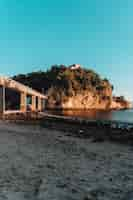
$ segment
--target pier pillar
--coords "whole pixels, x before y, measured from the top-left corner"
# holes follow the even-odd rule
[[[43,112],[45,108],[45,99],[41,99],[42,109]]]
[[[27,105],[27,100],[26,93],[22,92],[21,92],[20,105],[20,109],[22,112],[26,112],[27,108],[26,109]]]
[[[42,108],[41,99],[42,98],[38,97],[38,111],[42,111]]]
[[[5,108],[5,87],[4,86],[0,86],[0,114],[4,114]]]
[[[32,96],[32,106],[31,104],[32,111],[36,111],[36,96]]]

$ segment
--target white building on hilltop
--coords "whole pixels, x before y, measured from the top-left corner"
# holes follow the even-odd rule
[[[75,70],[79,69],[80,68],[81,68],[80,64],[74,64],[70,66],[70,69]]]

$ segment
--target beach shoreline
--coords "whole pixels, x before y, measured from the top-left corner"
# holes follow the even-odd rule
[[[51,124],[51,128],[45,128],[39,125],[25,123],[17,124],[13,122],[1,121],[0,124],[0,138],[1,136],[0,145],[0,181],[1,185],[0,190],[0,194],[1,200],[9,199],[20,200],[34,200],[32,199],[40,200],[44,199],[51,200],[83,200],[87,198],[102,200],[107,200],[129,199],[128,197],[132,196],[133,168],[132,154],[133,150],[132,146],[128,145],[118,144],[108,141],[99,142],[97,141],[93,142],[91,138],[82,138],[76,137],[67,129],[64,131],[53,129]]]
[[[133,140],[133,123],[126,122],[113,120],[112,121],[108,120],[89,120],[78,117],[71,117],[50,115],[46,115],[45,117],[40,120],[40,124],[42,127],[49,128],[51,129],[60,131],[69,132],[69,135],[72,135],[76,137],[85,138],[91,138],[98,141],[102,141],[106,140],[120,142],[130,144],[132,144]]]
[[[35,113],[29,113],[22,115],[7,115],[4,119],[5,123],[7,120],[7,122],[26,125],[38,125],[44,128],[50,129],[51,130],[55,130],[65,132],[69,132],[69,135],[71,135],[75,137],[86,138],[91,138],[97,141],[102,141],[106,140],[111,141],[128,144],[132,145],[133,141],[133,123],[117,120],[91,120],[89,119],[76,116],[68,116],[58,115],[46,113],[39,113],[41,114]]]

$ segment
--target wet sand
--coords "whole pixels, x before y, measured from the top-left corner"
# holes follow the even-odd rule
[[[1,121],[0,124],[0,200],[64,200],[133,200],[133,147],[130,145],[116,144],[108,141],[100,142],[92,142],[92,139],[69,136],[69,131],[59,131],[48,128],[44,128],[37,125],[25,125],[6,122]]]

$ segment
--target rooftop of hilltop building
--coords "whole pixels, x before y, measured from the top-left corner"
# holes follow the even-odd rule
[[[75,70],[81,68],[81,65],[79,64],[75,64],[68,66],[71,68],[69,69]]]

